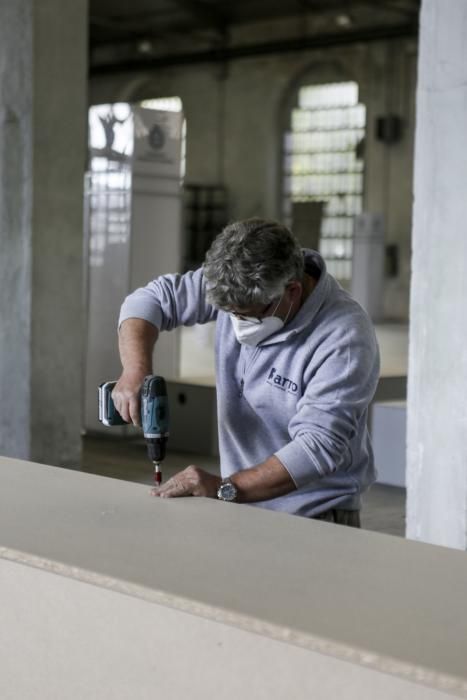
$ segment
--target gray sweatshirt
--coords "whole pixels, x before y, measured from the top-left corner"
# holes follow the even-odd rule
[[[319,282],[293,319],[280,330],[254,348],[239,343],[236,338],[230,316],[207,303],[202,269],[187,273],[161,276],[128,296],[122,305],[119,324],[128,318],[145,319],[164,332],[179,326],[216,321],[216,377],[221,474],[225,478],[240,470],[259,464],[274,454],[286,468],[295,483],[296,490],[284,496],[252,504],[261,507],[309,517],[335,507],[353,510],[361,508],[360,495],[375,479],[374,461],[367,426],[368,407],[376,389],[379,372],[379,354],[374,329],[366,313],[327,272],[323,259],[315,251],[304,250],[306,269],[310,272],[312,265],[320,270]]]

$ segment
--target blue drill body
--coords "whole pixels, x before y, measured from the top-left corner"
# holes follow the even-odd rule
[[[146,440],[149,459],[154,463],[156,470],[156,482],[160,483],[160,476],[159,465],[165,457],[167,440],[169,436],[169,408],[166,383],[163,377],[155,375],[149,375],[145,377],[141,392],[141,418],[143,433]],[[99,419],[107,426],[123,425],[127,424],[116,409],[112,399],[112,392],[116,381],[102,383],[99,388]]]
[[[162,377],[154,375],[148,375],[144,381],[141,394],[141,416],[143,433],[147,443],[149,457],[153,462],[158,463],[164,459],[167,440],[169,435],[169,411],[167,391],[165,381]]]

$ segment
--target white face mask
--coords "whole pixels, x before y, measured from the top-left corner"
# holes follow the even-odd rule
[[[231,315],[231,319],[237,339],[240,343],[255,347],[268,337],[282,329],[286,322],[293,304],[293,301],[286,316],[285,322],[274,314],[281,302],[281,297],[271,316],[264,317],[259,323],[257,318],[241,318]]]

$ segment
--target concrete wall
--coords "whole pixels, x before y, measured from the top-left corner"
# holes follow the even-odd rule
[[[40,0],[17,0],[0,4],[0,223],[1,241],[0,272],[2,291],[0,298],[0,453],[66,465],[75,465],[79,462],[80,444],[82,325],[82,195],[85,158],[85,135],[87,16],[87,0]]]
[[[86,114],[85,109],[87,69],[87,0],[43,0],[34,3],[34,59],[33,110],[34,126],[32,251],[33,259],[31,319],[31,456],[38,461],[75,467],[79,462],[80,451],[83,333],[82,260],[83,250],[83,176],[86,160]]]
[[[409,537],[463,549],[467,548],[467,461],[466,426],[467,404],[467,310],[467,238],[466,234],[467,204],[465,185],[467,178],[467,64],[466,60],[467,6],[464,0],[453,0],[448,5],[441,0],[424,0],[421,23],[414,190],[413,265],[411,309],[408,398],[407,513],[407,533]]]
[[[30,369],[29,365],[31,293],[30,285],[31,261],[30,229],[32,214],[32,180],[27,176],[31,169],[33,135],[31,125],[32,98],[29,75],[32,59],[32,41],[33,24],[30,3],[25,0],[15,3],[3,3],[0,15],[0,228],[1,237],[0,274],[2,289],[0,296],[0,392],[2,397],[11,397],[0,406],[1,453],[24,457],[28,455],[28,441],[30,426]],[[18,425],[23,435],[23,440],[18,444]]]
[[[229,190],[231,219],[255,215],[280,217],[281,148],[284,112],[291,103],[291,97],[300,83],[333,80],[357,80],[360,86],[360,99],[367,105],[368,129],[366,160],[365,209],[384,213],[388,242],[399,245],[400,271],[396,278],[385,280],[385,315],[403,321],[408,317],[414,111],[413,107],[416,71],[416,42],[408,38],[391,41],[236,60],[225,66],[203,65],[164,68],[147,74],[92,78],[90,88],[90,103],[177,95],[182,98],[187,120],[187,182],[206,183],[223,182]],[[374,117],[393,112],[403,118],[403,139],[390,147],[377,141],[374,133]],[[266,27],[243,28],[244,38],[259,41],[270,36],[276,26],[272,23],[266,35]]]

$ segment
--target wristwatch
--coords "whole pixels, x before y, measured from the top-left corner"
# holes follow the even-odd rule
[[[238,492],[237,487],[233,484],[231,480],[225,478],[221,483],[217,492],[217,498],[224,501],[233,502],[236,500]]]

